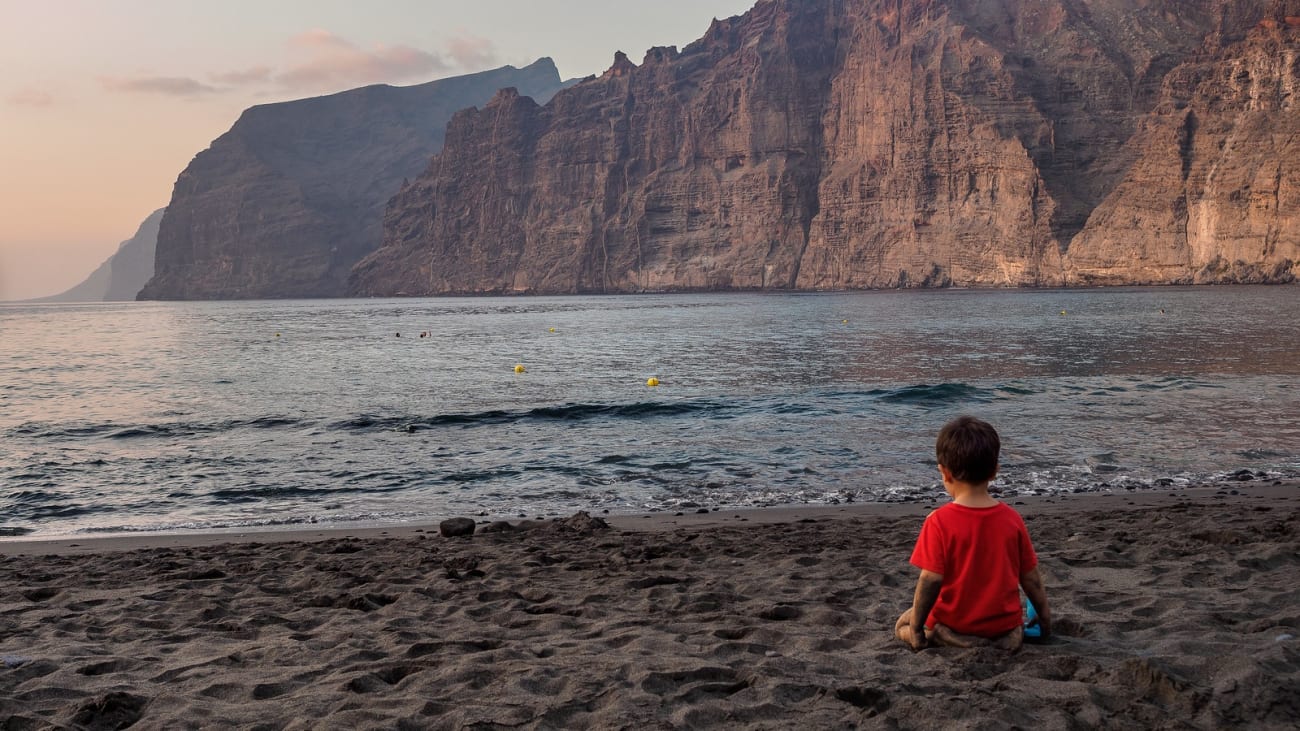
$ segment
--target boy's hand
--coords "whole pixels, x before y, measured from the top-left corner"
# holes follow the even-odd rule
[[[1050,615],[1045,618],[1041,613],[1037,620],[1038,625],[1040,629],[1040,640],[1044,641],[1051,638],[1051,626]]]
[[[925,622],[938,598],[943,582],[943,575],[923,569],[919,575],[914,595],[913,605],[908,620],[909,636],[904,638],[909,646],[914,651],[920,651],[930,645],[926,634]]]
[[[1020,582],[1028,598],[1034,605],[1037,615],[1037,621],[1041,632],[1039,640],[1044,641],[1051,637],[1052,615],[1043,580],[1039,569],[1036,565],[1033,569],[1021,575]]]
[[[928,645],[928,640],[924,625],[918,626],[911,626],[907,643],[912,651],[917,652],[925,649]]]

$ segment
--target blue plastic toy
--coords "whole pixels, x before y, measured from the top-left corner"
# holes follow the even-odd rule
[[[1032,602],[1026,597],[1022,595],[1022,605],[1023,631],[1024,637],[1037,639],[1042,637],[1042,630],[1039,624],[1037,612]]]

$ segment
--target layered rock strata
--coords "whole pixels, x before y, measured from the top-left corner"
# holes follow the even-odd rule
[[[245,111],[235,125],[196,157],[179,177],[159,233],[154,276],[140,294],[141,299],[205,299],[342,296],[351,266],[380,245],[383,206],[407,177],[419,174],[442,145],[445,125],[455,111],[488,101],[499,88],[514,87],[544,103],[563,85],[550,58],[521,69],[509,67],[407,87],[372,86],[323,97],[253,107]]]
[[[714,22],[704,37],[684,49],[652,48],[639,66],[620,53],[609,71],[563,91],[545,106],[512,91],[452,118],[443,152],[391,201],[384,218],[384,246],[357,265],[350,284],[353,294],[560,293],[722,289],[823,289],[932,286],[1004,286],[1293,280],[1298,270],[1294,89],[1300,38],[1293,0],[763,0],[744,16]]]
[[[1081,284],[1158,283],[1253,283],[1291,281],[1300,271],[1300,5],[1293,2],[1287,12],[1263,19],[1243,41],[1185,63],[1166,78],[1159,107],[1143,121],[1130,146],[1139,153],[1122,181],[1094,212],[1085,230],[1072,241],[1066,281]]]

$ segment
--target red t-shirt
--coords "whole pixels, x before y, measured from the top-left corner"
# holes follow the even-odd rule
[[[1015,510],[1003,503],[989,508],[972,508],[950,503],[937,509],[926,518],[910,560],[918,568],[943,575],[943,582],[938,599],[925,623],[928,628],[939,622],[960,633],[986,637],[1000,636],[1022,623],[1019,587],[1019,576],[1037,566],[1037,559],[1023,520]]]

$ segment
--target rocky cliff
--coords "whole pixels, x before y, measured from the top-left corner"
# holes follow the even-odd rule
[[[1130,146],[1139,154],[1121,181],[1094,212],[1083,232],[1072,240],[1066,281],[1079,284],[1280,282],[1293,280],[1300,272],[1300,2],[1283,3],[1248,32],[1247,37],[1184,63],[1165,79],[1159,105],[1142,123]]]
[[[195,157],[178,178],[158,238],[155,275],[139,295],[143,299],[207,299],[341,296],[352,265],[380,245],[383,206],[407,177],[418,174],[442,145],[445,125],[455,111],[488,101],[499,88],[515,87],[543,102],[563,86],[551,59],[543,59],[523,69],[510,67],[408,87],[372,86],[323,97],[253,107],[245,111],[233,127]]]
[[[33,301],[44,302],[106,302],[132,301],[153,274],[155,249],[161,220],[166,209],[159,209],[151,214],[141,223],[133,237],[120,243],[118,249],[81,283],[60,294]]]
[[[711,289],[823,289],[910,286],[1041,286],[1066,284],[1219,281],[1288,281],[1298,273],[1295,100],[1300,35],[1291,0],[765,0],[743,16],[714,22],[704,37],[683,49],[651,48],[639,66],[620,53],[609,70],[558,94],[546,105],[508,91],[451,119],[443,152],[390,202],[384,221],[384,246],[355,267],[350,288],[354,294],[557,293]]]

